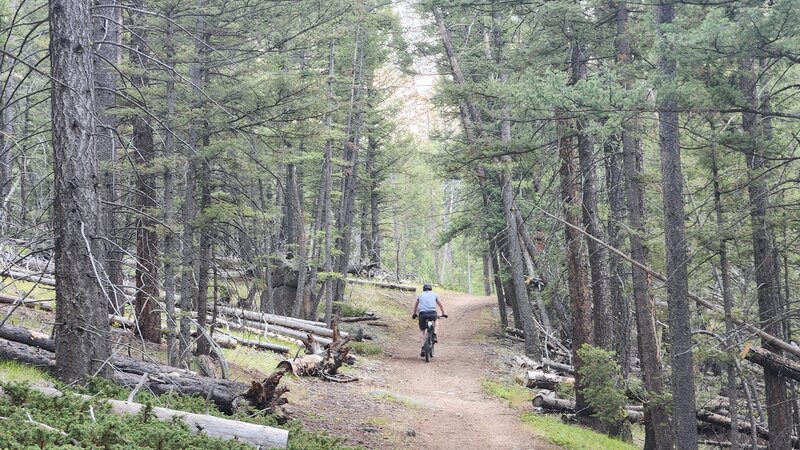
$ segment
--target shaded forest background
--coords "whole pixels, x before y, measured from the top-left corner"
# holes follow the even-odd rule
[[[585,390],[582,347],[586,344],[605,350],[616,389],[636,377],[646,406],[648,448],[664,448],[696,441],[696,407],[707,392],[728,396],[733,423],[739,411],[769,427],[771,448],[788,448],[800,429],[796,378],[765,363],[743,364],[737,356],[746,343],[759,340],[770,357],[800,358],[796,343],[798,271],[798,156],[800,8],[788,0],[715,2],[433,1],[392,3],[384,1],[96,1],[91,4],[9,0],[2,11],[2,152],[0,156],[0,220],[6,276],[13,265],[65,279],[68,265],[86,285],[59,290],[57,323],[98,327],[84,311],[120,313],[133,307],[141,336],[153,342],[166,341],[171,365],[185,365],[191,354],[210,354],[206,317],[220,303],[330,322],[346,296],[347,273],[393,281],[433,282],[448,288],[497,295],[501,328],[514,327],[531,358],[567,353],[577,369],[576,410],[587,417],[616,402]],[[431,103],[411,111],[413,79],[438,74]],[[625,435],[619,409],[598,416],[608,432]],[[75,185],[91,195],[72,205],[63,199]],[[74,92],[82,117],[63,108]],[[91,366],[63,372],[66,378],[84,377]],[[92,351],[104,352],[102,326]]]

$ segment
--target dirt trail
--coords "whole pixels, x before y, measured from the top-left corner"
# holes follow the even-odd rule
[[[309,419],[326,422],[323,427],[334,434],[347,436],[348,443],[362,445],[369,448],[417,448],[423,446],[433,449],[555,449],[559,448],[542,440],[524,427],[519,417],[520,413],[499,400],[488,396],[482,391],[481,380],[494,378],[492,371],[508,374],[508,367],[500,367],[492,346],[483,341],[492,324],[487,311],[497,301],[488,297],[477,297],[460,294],[447,294],[442,297],[449,318],[443,322],[433,360],[429,364],[419,357],[420,341],[415,321],[407,320],[391,328],[390,343],[383,357],[371,367],[358,383],[334,386],[323,386],[316,383],[309,389],[318,406]]]

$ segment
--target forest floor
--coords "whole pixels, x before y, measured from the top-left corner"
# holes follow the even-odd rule
[[[389,325],[381,331],[379,339],[384,345],[383,354],[358,363],[354,372],[360,378],[358,382],[347,384],[328,383],[315,380],[303,382],[292,390],[303,392],[292,399],[292,412],[306,427],[345,438],[344,444],[377,449],[392,449],[425,447],[433,449],[555,449],[560,448],[546,442],[521,422],[521,410],[485,393],[481,384],[501,376],[508,378],[511,368],[503,361],[508,359],[491,334],[495,326],[490,311],[496,301],[489,297],[478,297],[457,293],[446,293],[440,296],[450,317],[442,322],[434,359],[429,364],[419,357],[420,337],[416,322],[409,317],[383,320]],[[413,297],[397,295],[397,312],[410,310]],[[364,325],[365,330],[370,333],[377,328]]]

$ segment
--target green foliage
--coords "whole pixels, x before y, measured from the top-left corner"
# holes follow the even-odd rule
[[[17,363],[18,362],[7,360],[2,360],[0,363],[0,380],[7,382],[32,382],[50,380],[51,378],[48,374],[36,368],[29,365]]]
[[[542,434],[549,442],[570,450],[635,450],[636,447],[602,434],[577,426],[562,423],[557,417],[530,413],[525,413],[522,417],[523,422],[533,431]]]
[[[245,444],[192,434],[180,418],[167,422],[154,419],[150,406],[134,416],[119,416],[111,414],[100,397],[86,400],[74,395],[66,395],[59,397],[48,397],[32,390],[23,384],[3,383],[2,387],[6,395],[0,398],[0,416],[4,417],[0,433],[0,448],[36,447],[41,448],[78,448],[83,447],[113,449],[139,448],[168,449],[202,448],[207,449],[249,449]],[[28,414],[35,421],[50,426],[66,434],[29,424]]]
[[[247,444],[192,434],[184,422],[177,418],[167,422],[156,420],[151,407],[156,406],[196,413],[206,413],[206,400],[199,396],[186,396],[171,394],[155,397],[148,393],[139,393],[135,400],[147,406],[136,416],[111,415],[102,398],[126,399],[129,392],[105,380],[96,379],[77,391],[94,396],[89,401],[74,395],[66,395],[59,397],[47,397],[31,389],[24,383],[1,383],[4,395],[0,395],[0,421],[0,448],[53,448],[57,449],[84,448],[126,449],[137,448],[166,450],[194,448],[211,449],[251,449]],[[290,434],[289,448],[295,450],[349,449],[341,444],[343,440],[323,434],[304,430],[297,420],[280,426],[273,416],[267,416],[239,413],[231,419],[262,425],[288,429]],[[28,421],[28,413],[35,421],[51,426],[67,434],[63,436],[57,431],[49,431],[31,425]],[[227,417],[213,406],[209,405],[209,414],[221,417]],[[2,370],[10,367],[16,371],[20,369],[4,363]],[[61,389],[67,392],[71,389]]]
[[[603,349],[585,343],[577,352],[583,363],[579,371],[583,386],[582,391],[587,401],[594,411],[594,416],[603,423],[609,425],[616,424],[626,419],[626,412],[625,408],[627,403],[626,390],[619,366],[616,362],[614,354]]]

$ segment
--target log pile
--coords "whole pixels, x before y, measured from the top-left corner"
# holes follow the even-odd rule
[[[575,385],[575,378],[552,374],[539,370],[528,370],[516,377],[517,382],[531,389],[537,389],[556,390],[562,384]]]

